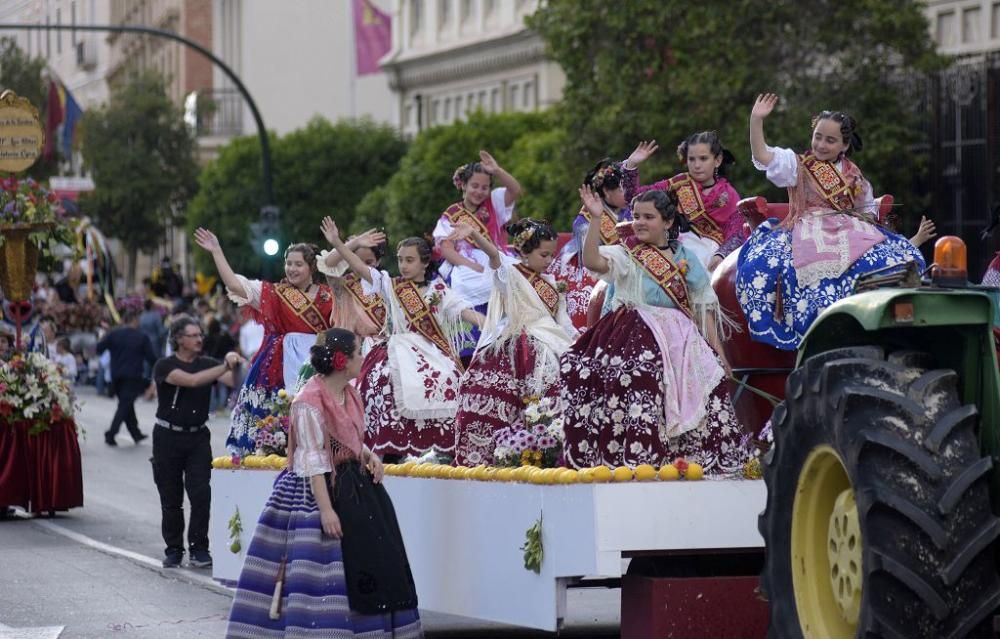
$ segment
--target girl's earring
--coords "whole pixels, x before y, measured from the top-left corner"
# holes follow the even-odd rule
[[[719,173],[719,167],[715,167],[713,173],[713,179],[718,179]]]

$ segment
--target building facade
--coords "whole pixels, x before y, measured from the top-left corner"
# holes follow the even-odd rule
[[[952,55],[966,55],[1000,50],[1000,3],[996,0],[925,0],[925,12],[930,23],[931,35],[941,53]]]
[[[538,0],[396,0],[393,30],[393,49],[381,62],[396,97],[396,116],[399,127],[405,133],[414,134],[427,127],[461,120],[476,109],[490,112],[531,111],[547,107],[560,99],[566,79],[558,65],[545,57],[544,44],[539,36],[525,28],[524,19],[538,8]]]

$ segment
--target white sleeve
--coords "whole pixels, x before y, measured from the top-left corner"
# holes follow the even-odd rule
[[[501,228],[507,224],[511,220],[515,204],[509,206],[505,205],[506,187],[499,187],[491,191],[491,199],[494,210],[498,217],[498,221]]]
[[[323,274],[328,277],[343,277],[350,268],[349,264],[343,258],[332,267],[326,265],[326,258],[336,250],[323,250],[317,258],[317,269]]]
[[[497,284],[505,287],[508,285],[510,276],[510,271],[519,261],[517,258],[503,253],[500,254],[501,262],[500,268],[494,269],[490,269],[493,273],[494,279]]]
[[[878,216],[878,210],[873,193],[873,188],[870,182],[862,177],[863,183],[862,196],[860,206],[862,212],[869,214],[877,218]]]
[[[228,298],[239,306],[244,306],[248,305],[255,309],[259,309],[261,300],[262,288],[262,282],[259,280],[250,280],[241,275],[237,274],[235,276],[248,296],[242,297],[234,293],[227,288]]]
[[[463,296],[457,293],[451,288],[445,286],[440,289],[435,288],[435,290],[440,290],[441,300],[439,312],[447,319],[451,321],[460,321],[462,312],[472,307]]]
[[[376,294],[384,299],[391,288],[391,278],[387,271],[380,271],[370,266],[371,283],[361,277],[362,288],[364,295],[370,295]]]
[[[442,215],[439,219],[433,231],[432,235],[436,245],[448,237],[454,231],[452,224]]]
[[[293,403],[290,414],[291,420],[291,427],[295,430],[296,446],[293,454],[292,467],[299,476],[309,477],[333,471],[329,455],[323,448],[323,440],[325,436],[322,417],[318,409],[303,403]]]
[[[625,272],[627,268],[630,259],[626,251],[621,246],[615,245],[598,247],[600,254],[607,260],[609,269],[607,273],[603,274],[596,274],[598,278],[609,283],[614,283],[616,274]]]
[[[798,160],[797,154],[791,149],[767,146],[768,151],[774,153],[771,162],[766,166],[756,159],[752,158],[753,165],[759,170],[765,171],[767,179],[776,186],[785,188],[795,186],[797,180]]]

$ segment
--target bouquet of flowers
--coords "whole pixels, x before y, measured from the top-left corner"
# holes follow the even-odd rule
[[[20,180],[12,177],[0,180],[0,226],[30,226],[32,230],[28,238],[39,247],[44,258],[52,258],[52,252],[58,244],[63,244],[73,246],[74,240],[73,232],[69,225],[66,212],[56,194],[30,177]],[[0,234],[0,246],[5,239]]]
[[[0,423],[31,422],[28,434],[37,434],[48,430],[53,423],[72,417],[74,410],[73,394],[69,383],[56,364],[40,353],[16,354],[8,362],[0,363]]]
[[[525,400],[526,405],[523,423],[517,423],[498,431],[496,438],[497,445],[494,454],[495,463],[499,466],[521,466],[556,467],[561,460],[564,437],[562,419],[556,398],[546,398],[530,397]]]
[[[283,388],[273,399],[265,404],[266,414],[255,421],[256,431],[254,437],[257,455],[268,455],[275,454],[281,456],[286,456],[287,448],[288,432],[290,424],[290,409],[292,397]]]

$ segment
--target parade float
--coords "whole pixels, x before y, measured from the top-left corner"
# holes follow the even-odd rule
[[[81,462],[71,386],[62,373],[43,353],[26,351],[22,328],[32,313],[31,295],[36,271],[49,265],[56,247],[73,241],[63,208],[57,196],[32,178],[18,178],[16,174],[29,168],[38,157],[44,142],[44,136],[37,111],[29,102],[10,91],[4,91],[0,98],[0,171],[9,174],[0,179],[0,286],[3,292],[5,313],[15,326],[14,349],[8,360],[0,363],[0,507],[19,506],[32,513],[51,513],[83,505]]]

